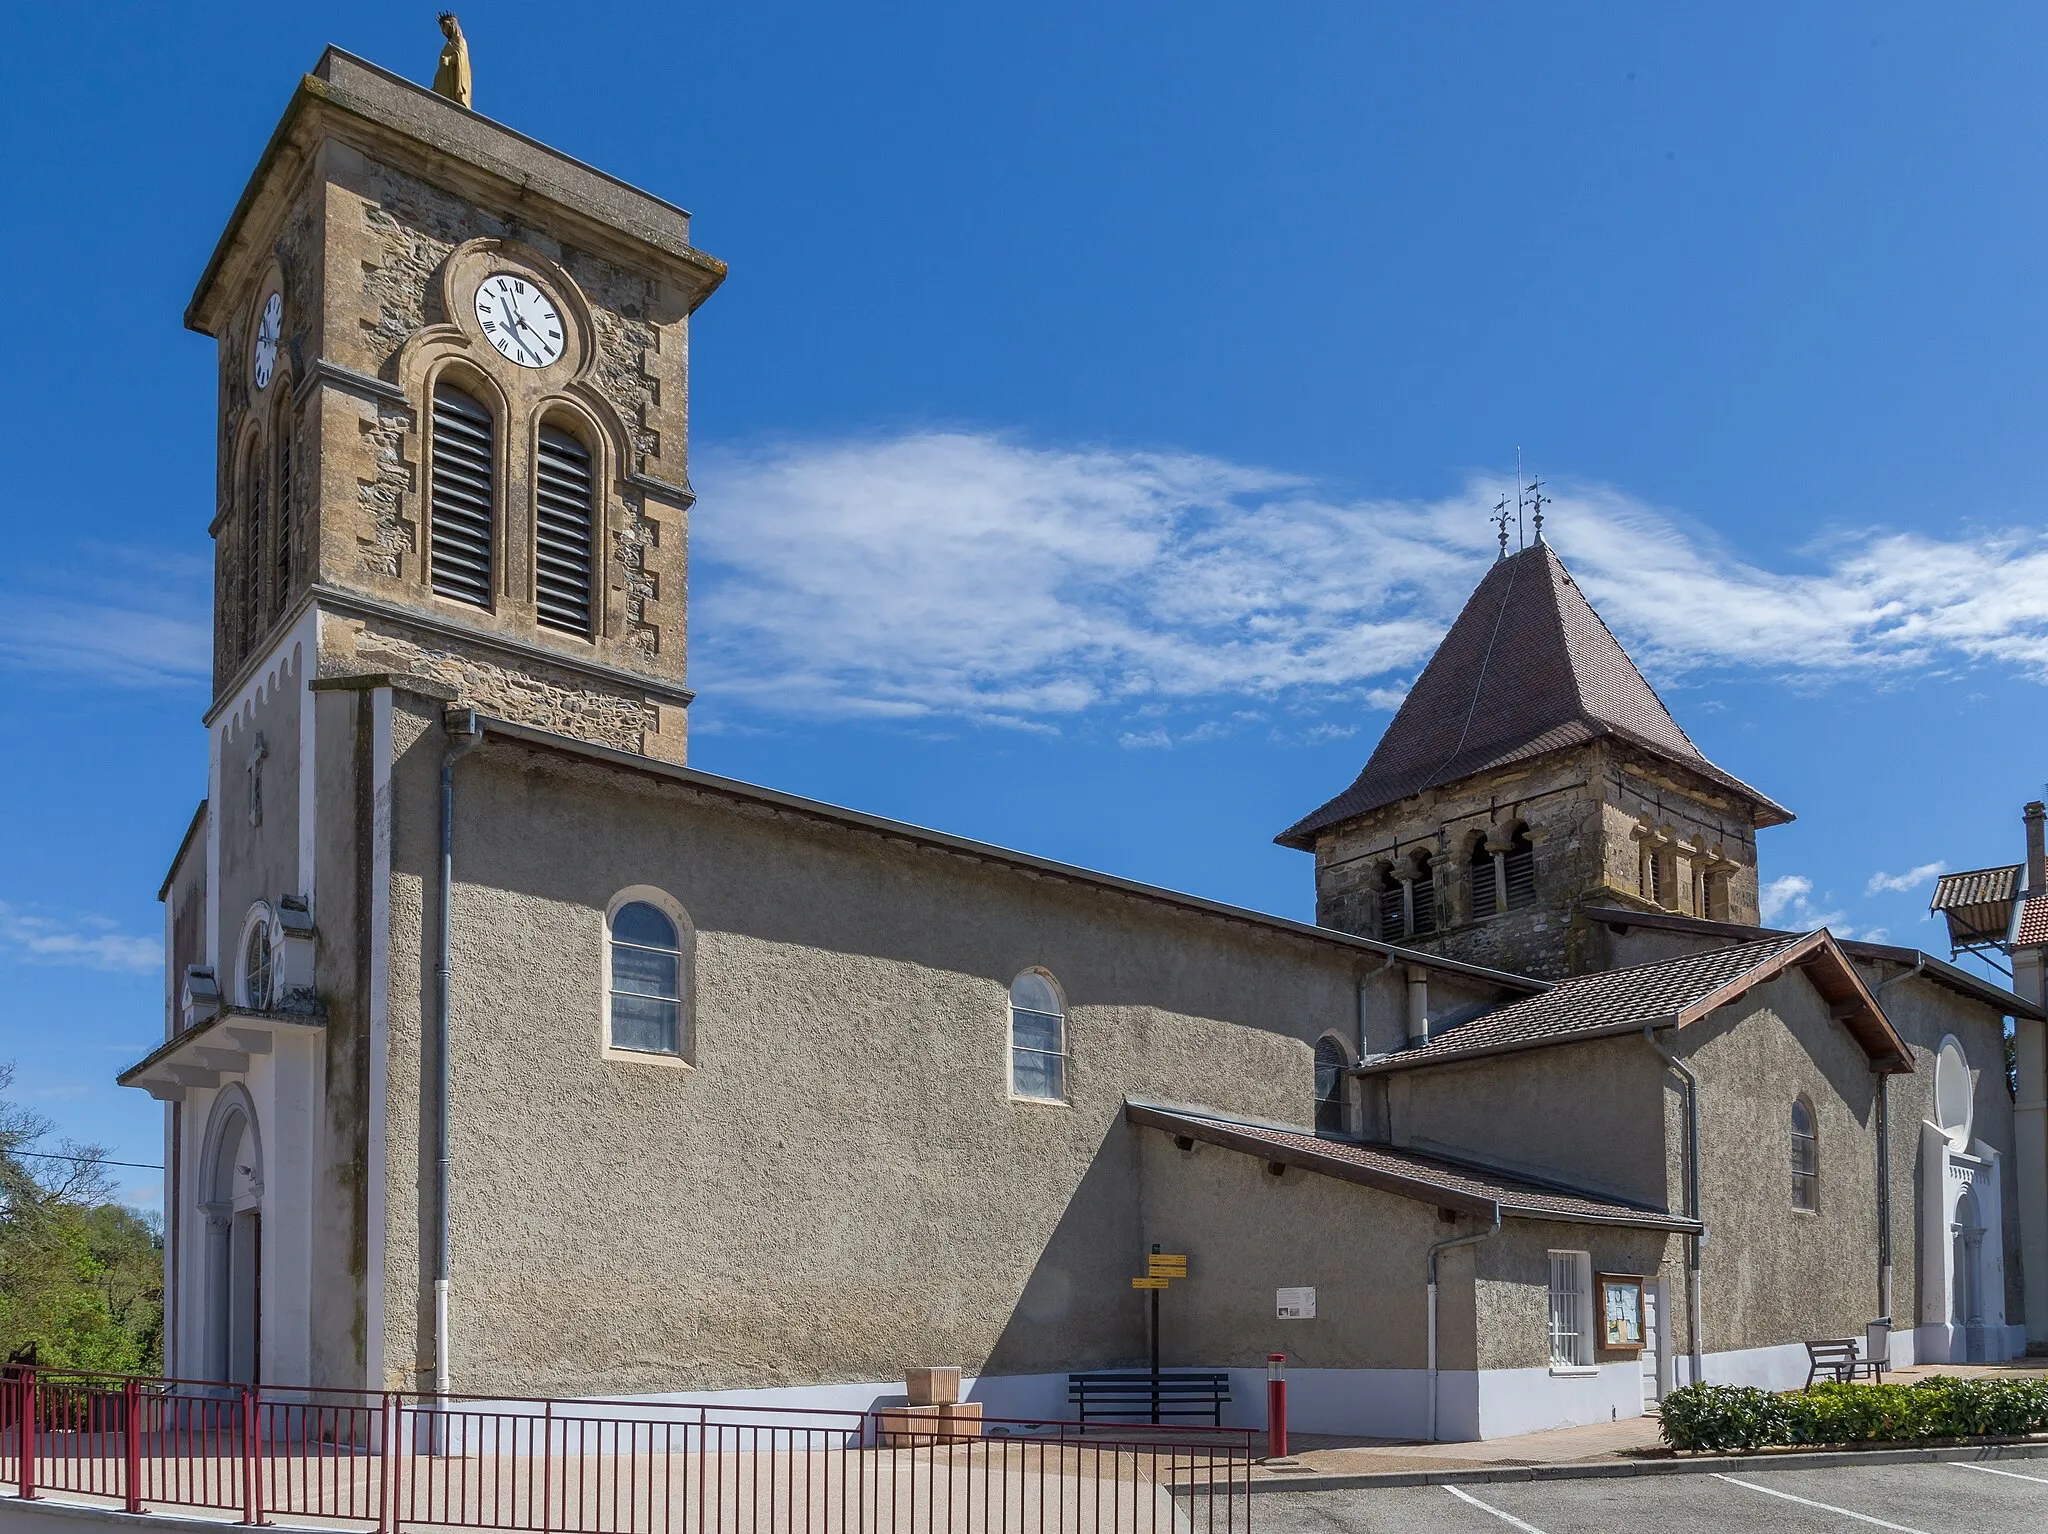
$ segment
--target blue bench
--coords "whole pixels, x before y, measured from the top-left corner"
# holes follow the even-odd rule
[[[1149,1371],[1079,1372],[1068,1375],[1068,1399],[1084,1424],[1093,1418],[1152,1420],[1157,1418],[1206,1416],[1219,1427],[1222,1405],[1230,1400],[1229,1374],[1224,1371],[1163,1371],[1155,1377]]]

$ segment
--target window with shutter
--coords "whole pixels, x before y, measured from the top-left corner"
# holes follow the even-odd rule
[[[587,636],[591,630],[591,596],[594,555],[595,496],[591,453],[574,435],[545,423],[539,433],[537,468],[536,601],[538,623]]]
[[[480,606],[490,606],[493,561],[495,424],[487,407],[462,390],[444,383],[434,389],[430,527],[431,586],[435,594]]]
[[[1412,886],[1411,908],[1414,934],[1419,935],[1431,934],[1437,930],[1436,895],[1431,859],[1419,856],[1416,864],[1417,870]]]
[[[1498,891],[1495,863],[1495,854],[1488,850],[1485,839],[1481,838],[1474,843],[1470,859],[1471,899],[1472,916],[1476,920],[1489,918],[1497,913]]]
[[[1404,917],[1404,894],[1402,885],[1394,876],[1391,868],[1382,872],[1380,888],[1377,893],[1378,907],[1378,936],[1383,941],[1395,941],[1407,935]]]
[[[273,620],[281,616],[291,594],[296,537],[293,468],[293,430],[291,416],[286,412],[278,417],[277,479],[276,484],[276,522],[274,539],[271,605]]]
[[[242,652],[245,656],[253,647],[262,630],[262,590],[263,556],[262,525],[264,489],[260,454],[252,449],[248,457],[244,483],[245,502],[243,520],[244,543],[241,576]]]
[[[1534,905],[1536,898],[1533,847],[1525,828],[1517,832],[1510,847],[1502,858],[1508,908],[1516,909]]]

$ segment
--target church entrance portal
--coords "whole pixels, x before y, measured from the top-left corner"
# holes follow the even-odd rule
[[[209,1130],[200,1191],[206,1231],[204,1342],[204,1376],[209,1379],[239,1384],[258,1383],[261,1351],[262,1236],[261,1231],[262,1155],[253,1105],[240,1087],[229,1087],[218,1098]]]

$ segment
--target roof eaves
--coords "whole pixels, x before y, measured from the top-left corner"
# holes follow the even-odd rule
[[[1612,1206],[1608,1211],[1554,1209],[1528,1202],[1530,1195],[1504,1191],[1497,1195],[1479,1195],[1445,1187],[1420,1172],[1410,1178],[1266,1140],[1257,1131],[1305,1135],[1305,1127],[1226,1117],[1209,1110],[1125,1098],[1127,1121],[1176,1133],[1283,1165],[1290,1165],[1442,1207],[1485,1216],[1498,1209],[1517,1218],[1558,1223],[1606,1225],[1695,1233],[1704,1228],[1699,1222],[1536,1176],[1439,1155],[1426,1157],[1473,1178],[1497,1178],[1527,1185],[1536,1192]],[[1424,1159],[1424,1154],[1386,1145],[1387,1154]]]
[[[1478,980],[1529,995],[1551,990],[1551,982],[1451,959],[1192,895],[755,785],[480,714],[486,740],[494,736],[677,783],[709,793],[780,810],[1036,874],[1052,876],[1207,915]]]
[[[1461,1050],[1427,1053],[1429,1046],[1372,1058],[1352,1068],[1352,1075],[1378,1075],[1523,1052],[1546,1047],[1673,1027],[1677,1020],[1675,1014],[1665,1013],[1654,1016],[1620,1021],[1522,1039],[1502,1040]],[[1483,1021],[1485,1014],[1471,1021]]]
[[[208,800],[202,799],[193,813],[186,830],[169,865],[156,897],[160,903],[165,900],[171,885],[175,879],[180,865],[204,822],[208,807]]]
[[[1293,1166],[1464,1213],[1489,1214],[1503,1201],[1448,1188],[1420,1177],[1407,1177],[1333,1157],[1319,1156],[1299,1148],[1269,1141],[1253,1131],[1263,1126],[1239,1126],[1209,1115],[1186,1112],[1127,1099],[1124,1110],[1128,1122],[1180,1134],[1279,1164]],[[1300,1135],[1303,1129],[1269,1126]]]

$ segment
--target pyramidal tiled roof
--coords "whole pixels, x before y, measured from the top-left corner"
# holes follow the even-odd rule
[[[1280,834],[1280,844],[1308,849],[1321,831],[1425,789],[1603,736],[1615,736],[1687,769],[1750,803],[1757,826],[1785,823],[1791,813],[1708,761],[1680,728],[1548,545],[1540,543],[1496,562],[1478,586],[1411,690],[1357,780],[1345,791]]]

